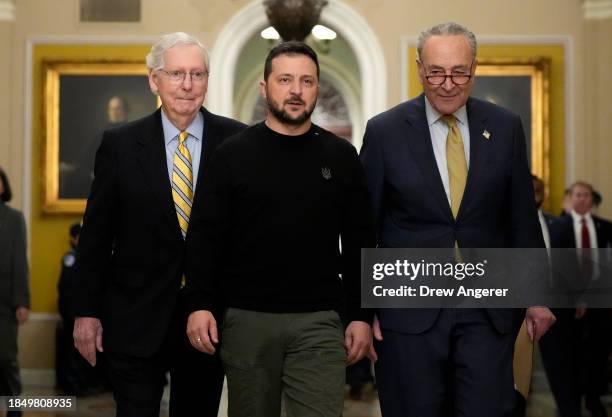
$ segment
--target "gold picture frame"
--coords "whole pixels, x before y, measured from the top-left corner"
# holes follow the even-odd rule
[[[525,131],[531,166],[531,172],[544,180],[545,184],[550,184],[550,77],[551,60],[546,57],[524,59],[508,58],[489,58],[479,59],[476,71],[476,82],[471,95],[487,100],[495,102],[521,115]],[[491,90],[488,96],[486,89]]]
[[[129,121],[153,112],[158,99],[150,92],[146,79],[148,72],[144,61],[117,60],[113,61],[85,61],[49,60],[43,62],[43,112],[44,118],[43,147],[43,213],[82,214],[85,209],[87,196],[93,175],[93,158],[103,130],[110,126],[110,119],[105,120],[106,107],[112,97],[120,97],[124,104],[126,111],[129,105]]]
[[[545,181],[545,196],[542,208],[555,213],[561,206],[565,188],[566,152],[565,143],[567,134],[566,93],[567,88],[566,63],[566,45],[562,42],[539,43],[535,42],[515,43],[484,41],[478,45],[477,59],[479,64],[477,68],[477,77],[474,90],[478,90],[483,81],[504,83],[506,79],[514,77],[523,77],[533,82],[533,90],[530,86],[529,92],[520,94],[530,100],[526,110],[531,117],[523,120],[526,138],[528,142],[528,156],[532,164],[533,172]],[[416,63],[417,57],[417,39],[407,38],[404,42],[402,50],[402,60],[404,64],[404,99],[414,98],[422,92]],[[516,113],[522,114],[518,109],[510,107]]]

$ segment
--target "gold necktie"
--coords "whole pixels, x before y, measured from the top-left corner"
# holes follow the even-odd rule
[[[461,133],[457,124],[456,118],[452,115],[447,115],[442,118],[449,128],[446,143],[446,153],[451,201],[451,208],[454,218],[456,218],[459,210],[466,183],[468,171],[467,165]]]
[[[185,130],[179,134],[179,144],[175,152],[173,160],[172,185],[172,193],[176,211],[183,238],[186,237],[192,205],[193,197],[193,184],[192,161],[191,156],[185,142],[189,134]]]

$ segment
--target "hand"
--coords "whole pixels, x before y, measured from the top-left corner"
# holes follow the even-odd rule
[[[103,329],[99,319],[91,317],[77,317],[75,321],[73,334],[75,346],[79,352],[87,361],[92,366],[96,366],[96,350],[103,353],[102,339]]]
[[[216,321],[212,313],[206,310],[200,310],[192,313],[189,316],[187,324],[187,335],[193,347],[198,350],[213,355],[216,349],[213,344],[218,344],[218,333]]]
[[[27,307],[19,307],[16,309],[15,316],[18,324],[21,325],[25,323],[28,320],[30,311]]]
[[[351,365],[362,359],[369,351],[372,341],[371,327],[368,323],[361,321],[352,321],[345,330],[345,342],[344,342],[347,353],[347,364]]]
[[[526,316],[527,333],[531,341],[537,342],[548,330],[554,323],[556,319],[553,313],[546,307],[531,307],[527,309]]]
[[[372,327],[373,336],[375,340],[379,341],[379,342],[383,340],[382,333],[380,328],[380,324],[378,319],[375,315]],[[376,350],[375,352],[374,343],[372,343],[369,350],[368,355],[367,355],[374,364],[378,359],[378,356]]]
[[[575,316],[575,318],[579,320],[583,318],[585,315],[587,311],[586,303],[581,303],[576,307]]]

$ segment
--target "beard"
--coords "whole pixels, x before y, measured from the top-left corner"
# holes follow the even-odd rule
[[[301,98],[293,97],[284,101],[282,105],[279,105],[278,102],[271,98],[269,94],[267,97],[268,110],[272,113],[277,120],[284,124],[298,126],[306,122],[310,117],[316,105],[316,98],[309,108],[307,107],[300,115],[293,117],[284,110],[284,105],[291,103],[305,104]]]

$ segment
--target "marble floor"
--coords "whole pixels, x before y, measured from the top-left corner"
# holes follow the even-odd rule
[[[111,394],[101,394],[77,399],[77,411],[57,413],[28,412],[24,413],[24,417],[114,417],[114,403]],[[548,386],[543,375],[536,374],[528,406],[527,417],[556,417],[554,401],[549,391]],[[345,401],[344,417],[380,417],[380,410],[376,392],[370,387],[364,391],[363,397],[359,402],[347,397]],[[53,394],[53,390],[37,387],[26,387],[24,395],[48,395]],[[227,403],[225,388],[218,417],[227,417]],[[166,392],[163,399],[161,417],[167,417],[168,393]],[[608,395],[602,399],[612,417],[612,395]],[[588,412],[584,411],[583,416],[589,416]]]

